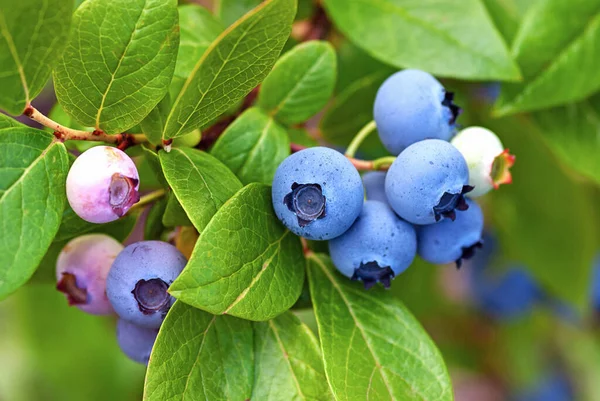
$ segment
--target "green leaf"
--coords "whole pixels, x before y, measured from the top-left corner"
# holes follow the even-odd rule
[[[489,196],[490,208],[494,212],[489,215],[500,240],[504,255],[510,259],[519,261],[528,267],[536,278],[551,295],[574,305],[581,310],[589,306],[588,288],[591,278],[592,260],[598,249],[598,235],[593,217],[596,209],[587,187],[582,185],[582,181],[563,165],[550,150],[544,141],[543,135],[534,124],[523,118],[511,117],[487,122],[486,126],[497,134],[516,157],[516,163],[512,169],[513,183],[503,187]]]
[[[261,4],[262,0],[218,0],[214,3],[216,4],[215,13],[226,26],[230,26],[254,8]]]
[[[541,0],[483,0],[483,3],[487,9],[492,20],[504,38],[506,43],[510,45],[513,41],[522,20],[528,9]]]
[[[279,165],[290,153],[290,144],[286,131],[273,118],[266,115],[259,108],[251,108],[246,111],[231,124],[219,138],[212,149],[211,154],[220,160],[234,172],[243,184],[258,182],[270,185],[273,179],[276,170]]]
[[[151,144],[156,145],[162,145],[162,132],[169,112],[171,108],[171,101],[168,92],[163,98],[150,112],[140,123],[141,129]]]
[[[338,74],[336,86],[336,93],[340,93],[355,82],[372,74],[377,73],[391,75],[397,71],[394,67],[389,66],[374,58],[351,42],[345,41],[337,48]]]
[[[62,52],[67,40],[73,7],[73,0],[25,0],[21,1],[5,0],[0,0],[0,72],[0,107],[13,115],[21,114],[28,103],[32,101],[42,90],[50,77],[52,66],[57,58]]]
[[[302,248],[299,239],[281,225],[272,208],[270,187],[260,184],[250,184],[241,190],[221,208],[202,232],[186,268],[170,287],[170,294],[191,305],[215,314],[227,314],[251,320],[267,320],[289,309],[299,297],[304,279],[304,266]]]
[[[570,102],[582,100],[600,89],[600,76],[597,72],[598,68],[597,61],[600,57],[600,48],[597,44],[600,36],[600,8],[597,0],[582,0],[574,4],[560,0],[538,1],[528,12],[522,22],[512,46],[512,54],[522,70],[525,81],[520,84],[503,85],[502,90],[494,111],[497,116],[511,113],[541,109]]]
[[[22,128],[26,128],[26,126],[13,118],[10,117],[2,113],[0,113],[0,130],[2,130],[6,128],[17,127]]]
[[[67,113],[83,124],[113,134],[125,131],[143,120],[166,94],[173,74],[179,41],[177,0],[86,0],[73,14],[73,29],[66,49],[54,71],[54,83],[58,100]]]
[[[251,400],[293,400],[297,399],[306,400],[333,400],[325,375],[321,353],[317,339],[308,327],[302,323],[290,312],[287,312],[268,322],[254,323],[255,359],[255,382]]]
[[[501,36],[494,26],[481,0],[443,0],[430,3],[413,2],[398,0],[358,0],[354,1],[340,0],[324,0],[325,7],[339,29],[356,44],[376,58],[396,67],[422,69],[436,75],[473,80],[520,80],[519,70],[511,58]]]
[[[160,239],[162,234],[165,230],[165,227],[162,222],[165,211],[167,204],[167,198],[162,198],[153,204],[150,209],[147,215],[146,221],[144,227],[144,240],[155,240]]]
[[[196,64],[211,44],[223,32],[224,28],[221,22],[212,15],[206,8],[192,4],[179,6],[179,21],[181,29],[181,37],[180,44],[174,76],[180,78],[185,81],[193,71]]]
[[[300,128],[290,128],[286,131],[288,132],[289,141],[295,144],[298,144],[303,146],[310,147],[318,146],[318,141],[309,135],[306,129]]]
[[[190,148],[173,148],[170,152],[160,151],[159,156],[163,171],[167,180],[179,202],[196,229],[201,232],[221,206],[242,187],[241,183],[229,169],[214,157],[206,153]]]
[[[532,115],[543,133],[544,139],[556,154],[573,169],[600,185],[600,143],[597,138],[600,131],[600,94],[578,103],[575,103],[540,111]]]
[[[254,374],[253,357],[253,330],[250,322],[228,316],[214,316],[189,306],[181,302],[175,302],[162,325],[149,362],[144,390],[144,400],[178,400],[203,398],[209,400],[243,400],[250,399]]]
[[[335,51],[329,43],[318,41],[309,41],[295,47],[280,58],[275,65],[272,71],[263,82],[259,93],[257,105],[267,112],[278,121],[286,125],[292,125],[306,121],[326,105],[333,92],[336,80],[336,58]]]
[[[266,76],[276,60],[291,31],[291,26],[296,9],[296,0],[268,0],[231,26],[213,42],[196,64],[190,76],[183,86],[168,117],[162,139],[176,138],[204,125],[220,115],[251,91]]]
[[[373,119],[373,104],[378,88],[389,75],[387,70],[372,73],[354,82],[338,95],[326,111],[320,122],[320,131],[324,139],[336,145],[347,146],[362,127]],[[387,154],[377,135],[373,132],[365,141],[360,149],[370,157],[374,158]]]
[[[141,146],[144,156],[149,165],[157,180],[163,187],[168,188],[168,184],[164,175],[160,161],[157,153],[150,149],[145,146]]]
[[[5,297],[27,281],[34,272],[46,252],[59,228],[66,198],[65,191],[65,183],[69,165],[67,151],[63,144],[55,141],[52,134],[30,128],[10,127],[0,130],[0,221],[3,226],[0,243],[0,299]]]
[[[320,335],[327,376],[337,400],[363,400],[367,399],[386,400],[454,400],[449,376],[440,353],[425,331],[399,300],[379,287],[366,292],[360,283],[353,282],[338,273],[327,256],[313,253],[308,259],[308,278]]]
[[[166,207],[163,215],[162,222],[164,226],[168,227],[187,226],[191,226],[193,225],[185,211],[177,199],[174,193],[171,193],[168,195]]]

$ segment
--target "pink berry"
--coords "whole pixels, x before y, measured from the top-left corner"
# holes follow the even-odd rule
[[[58,256],[56,268],[57,289],[66,295],[69,305],[74,305],[85,312],[96,315],[102,315],[114,313],[106,294],[106,277],[115,258],[123,249],[123,245],[111,237],[103,234],[90,234],[75,238],[66,245]]]
[[[67,197],[70,205],[77,215],[88,222],[97,223],[105,223],[116,220],[125,214],[133,204],[139,201],[139,176],[134,162],[123,152],[116,148],[105,146],[96,146],[82,153],[73,164],[68,174],[66,183]]]

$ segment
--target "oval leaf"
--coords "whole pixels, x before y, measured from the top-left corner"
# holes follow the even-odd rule
[[[221,206],[243,186],[228,168],[212,156],[206,153],[190,148],[173,148],[170,152],[160,151],[159,156],[165,177],[179,202],[196,229],[201,232]]]
[[[162,145],[162,132],[165,126],[165,122],[171,107],[171,99],[168,93],[150,112],[140,123],[140,127],[150,143],[154,145]]]
[[[268,73],[275,62],[289,35],[296,9],[296,0],[268,0],[231,26],[217,38],[198,61],[175,101],[171,112],[167,119],[163,139],[175,138],[195,129],[200,128],[224,112],[251,91]]]
[[[250,184],[242,189],[219,210],[202,233],[187,266],[169,290],[172,295],[186,303],[216,314],[229,314],[251,320],[267,320],[282,313],[293,305],[301,293],[304,277],[302,248],[299,239],[283,227],[272,210],[270,187],[260,184]]]
[[[66,199],[65,184],[69,163],[67,152],[63,144],[56,141],[53,135],[42,131],[24,127],[8,127],[0,130],[0,214],[0,221],[3,225],[0,241],[0,300],[27,281],[34,272],[50,245],[60,225]]]
[[[378,288],[367,292],[360,283],[354,282],[336,272],[328,256],[318,254],[310,254],[308,262],[308,274],[311,294],[318,325],[327,376],[337,400],[403,400],[436,401],[453,400],[453,393],[449,376],[441,355],[425,331],[399,300],[383,290]]]
[[[290,153],[290,145],[287,133],[280,125],[257,108],[250,108],[233,122],[219,138],[212,149],[211,154],[220,160],[231,169],[244,184],[258,182],[270,185],[273,179],[276,170],[279,165]]]
[[[597,0],[586,0],[573,3],[562,0],[538,1],[530,10],[522,22],[512,47],[513,56],[521,68],[525,79],[523,84],[503,85],[501,94],[496,105],[495,114],[500,115],[543,108],[583,99],[600,89],[600,76],[597,72],[600,58],[600,47],[597,43],[600,36],[600,10]]]
[[[47,0],[42,3],[38,0],[0,0],[0,69],[2,73],[0,77],[0,107],[13,115],[21,114],[28,103],[36,97],[45,86],[50,76],[52,66],[57,57],[61,54],[67,41],[73,7],[73,0]]]
[[[254,323],[255,355],[255,383],[251,399],[256,400],[324,400],[334,400],[325,377],[322,357],[318,341],[309,328],[290,312],[287,312],[268,322]]]
[[[318,112],[326,105],[334,90],[336,79],[336,55],[332,46],[328,42],[310,41],[297,46],[280,58],[275,65],[272,71],[264,81],[259,92],[258,105],[278,121],[287,125],[291,125],[304,122]]]
[[[250,322],[228,316],[215,316],[189,306],[181,302],[175,302],[161,328],[152,352],[146,376],[143,399],[147,401],[156,400],[175,400],[194,399],[221,400],[249,400],[254,376],[253,355],[253,330]]]
[[[54,72],[54,80],[57,97],[64,110],[84,125],[94,127],[109,134],[120,133],[134,126],[144,119],[166,94],[174,71],[179,39],[177,0],[86,0],[73,14],[73,29],[67,47]]]
[[[324,5],[336,24],[353,42],[378,59],[397,67],[422,69],[441,76],[477,80],[520,80],[519,70],[512,60],[501,36],[494,26],[481,0],[441,0],[429,5],[424,5],[420,2],[389,0],[372,1],[368,0],[349,1],[345,0],[324,0]]]

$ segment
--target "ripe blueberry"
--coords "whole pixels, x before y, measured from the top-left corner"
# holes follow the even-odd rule
[[[379,171],[371,171],[366,173],[362,177],[363,183],[365,190],[367,199],[370,200],[380,201],[389,205],[387,197],[385,193],[385,181],[386,173]]]
[[[125,214],[129,208],[139,200],[139,177],[135,164],[125,153],[118,149],[106,146],[96,146],[82,153],[74,162],[67,176],[66,187],[68,201],[76,214],[86,221],[94,223],[104,223],[116,220]]]
[[[275,174],[272,189],[272,201],[276,215],[290,231],[299,236],[314,240],[326,240],[334,238],[345,232],[352,224],[361,211],[364,197],[363,185],[359,174],[349,160],[337,151],[323,147],[314,147],[297,152],[285,159],[279,166]]]
[[[83,311],[92,314],[101,315],[114,313],[106,294],[106,279],[112,263],[117,256],[123,249],[123,245],[111,237],[103,234],[90,234],[74,238],[63,248],[58,257],[56,267],[57,289],[66,295],[69,305],[74,305]]]
[[[119,346],[125,355],[134,361],[143,364],[148,364],[151,352],[158,333],[158,329],[142,327],[120,318],[117,323],[117,339]]]
[[[416,236],[413,226],[399,218],[386,204],[378,201],[366,201],[360,215],[350,229],[341,236],[329,241],[329,249],[332,260],[337,269],[346,276],[354,280],[362,280],[367,290],[379,281],[387,288],[394,277],[407,269],[415,258],[417,245]]]
[[[396,73],[391,76],[382,84],[377,93],[374,105],[374,117],[380,138],[387,150],[394,155],[398,155],[406,148],[412,144],[427,139],[434,139],[449,140],[455,131],[455,122],[460,112],[460,108],[453,104],[453,93],[447,92],[439,82],[431,75],[423,71],[407,69]]]
[[[414,224],[422,225],[435,223],[445,217],[454,220],[456,215],[455,210],[465,211],[468,207],[463,195],[473,189],[468,185],[469,177],[468,166],[460,152],[449,143],[441,140],[432,139],[418,142],[410,146],[398,156],[387,173],[385,185],[387,197],[391,206],[400,217]]]
[[[123,319],[144,327],[153,328],[159,328],[174,300],[167,291],[169,286],[177,277],[185,266],[187,261],[178,249],[169,243],[158,241],[141,241],[128,246],[117,256],[109,272],[106,285],[108,298],[117,314]]]
[[[496,189],[502,184],[507,184],[512,182],[511,174],[509,170],[514,163],[515,157],[509,154],[495,134],[490,130],[480,127],[470,127],[461,131],[453,138],[451,142],[462,154],[466,161],[469,168],[469,185],[475,188],[468,196],[474,198],[484,195],[492,189]]]
[[[484,221],[483,214],[479,206],[473,200],[466,200],[469,209],[456,215],[455,221],[448,220],[444,220],[436,224],[427,225],[418,227],[417,231],[418,241],[418,253],[421,258],[431,263],[438,264],[443,264],[455,262],[458,268],[460,267],[463,259],[469,259],[474,255],[476,248],[481,248],[483,244],[482,239],[482,233],[484,225]]]

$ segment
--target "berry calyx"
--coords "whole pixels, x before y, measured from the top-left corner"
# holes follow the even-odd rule
[[[325,217],[325,212],[326,198],[323,194],[320,184],[303,184],[293,183],[291,192],[285,196],[284,201],[289,210],[296,214],[299,226],[304,227],[316,219],[320,219]]]
[[[380,267],[376,261],[372,261],[365,263],[361,263],[359,267],[355,270],[351,280],[363,280],[364,288],[368,290],[371,288],[379,281],[386,288],[390,288],[391,280],[395,277],[393,270],[388,266]]]
[[[70,273],[62,273],[62,277],[55,288],[66,295],[69,306],[86,304],[88,299],[87,292],[88,291],[84,288],[77,287],[76,276]]]
[[[166,313],[170,306],[170,296],[167,292],[169,285],[162,280],[157,278],[146,280],[142,279],[137,282],[132,293],[138,304],[139,309],[143,314],[148,315],[161,311]]]
[[[498,189],[500,185],[504,184],[508,184],[512,183],[512,176],[510,170],[510,168],[514,165],[516,157],[509,153],[509,149],[505,149],[504,151],[494,158],[491,169],[490,178],[491,178],[494,189]]]

